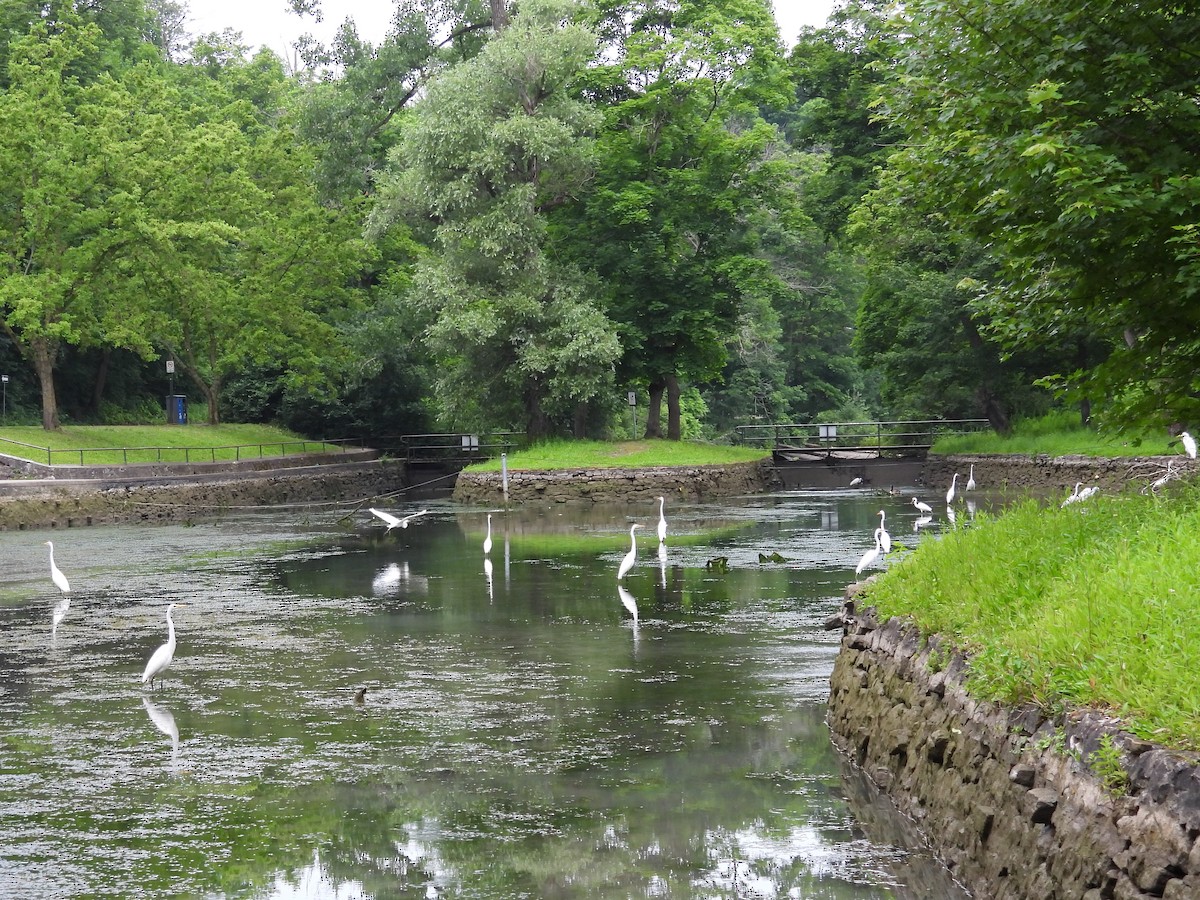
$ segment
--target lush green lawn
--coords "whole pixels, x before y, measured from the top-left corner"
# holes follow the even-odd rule
[[[976,696],[1012,703],[1033,702],[1053,711],[1065,704],[1105,708],[1123,717],[1132,731],[1146,738],[1185,749],[1200,749],[1200,488],[1178,484],[1171,496],[1098,496],[1079,505],[1046,508],[1029,501],[996,518],[980,518],[971,526],[954,530],[935,541],[929,541],[873,584],[863,602],[876,605],[882,616],[911,616],[926,632],[943,634],[972,652],[969,688]]]
[[[1166,431],[1139,436],[1127,435],[1105,435],[1079,424],[1078,414],[1073,413],[1054,413],[1038,419],[1021,421],[1016,424],[1012,435],[1004,437],[990,431],[942,437],[935,442],[931,452],[946,454],[967,454],[990,453],[1025,455],[1045,454],[1051,456],[1078,455],[1108,457],[1180,454],[1181,448]]]
[[[273,456],[340,448],[304,439],[285,430],[270,426],[232,424],[215,426],[201,425],[173,426],[89,426],[67,427],[57,432],[49,432],[39,427],[15,426],[0,428],[0,453],[57,465],[99,465],[163,461],[167,462],[227,460]]]
[[[508,455],[507,463],[509,470],[547,470],[629,467],[704,465],[756,461],[770,455],[761,449],[678,441],[650,440],[619,442],[587,441],[564,441],[543,442]],[[500,469],[500,459],[493,459],[470,466],[468,471],[496,471]]]

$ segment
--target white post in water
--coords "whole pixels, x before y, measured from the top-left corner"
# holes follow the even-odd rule
[[[506,452],[501,452],[501,468],[503,499],[506,506],[508,502],[508,483],[507,456]]]

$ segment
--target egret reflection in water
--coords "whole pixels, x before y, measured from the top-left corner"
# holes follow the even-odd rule
[[[636,600],[630,592],[621,585],[618,585],[618,593],[622,603],[632,616],[636,627],[638,620],[638,608]]]
[[[179,744],[179,733],[176,721],[170,710],[153,702],[147,697],[143,696],[143,704],[152,723],[159,731],[171,740],[171,761],[172,765],[176,764]]]
[[[484,571],[486,580],[489,602],[494,601],[493,584],[493,565],[489,557],[484,557]]]
[[[660,571],[661,586],[665,589],[667,586],[667,552],[665,543],[660,543],[658,549],[658,555]]]

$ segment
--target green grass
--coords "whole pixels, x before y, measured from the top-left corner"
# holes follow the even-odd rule
[[[1180,452],[1180,448],[1166,432],[1140,436],[1122,435],[1105,435],[1079,424],[1078,413],[1058,412],[1036,419],[1017,422],[1011,435],[1005,437],[990,431],[946,436],[936,440],[931,452],[943,454],[972,454],[987,453],[1054,456],[1077,455],[1105,457],[1167,455]]]
[[[764,459],[768,454],[761,449],[678,441],[652,440],[617,442],[561,440],[544,442],[509,454],[507,460],[509,470],[541,471],[571,469],[704,465],[749,462]],[[499,471],[500,459],[493,459],[470,466],[467,471]]]
[[[1100,708],[1121,716],[1131,731],[1143,737],[1183,749],[1200,750],[1200,616],[1196,615],[1200,590],[1200,488],[1186,487],[1168,497],[1099,496],[1081,505],[1046,509],[1029,500],[996,518],[980,517],[972,527],[953,530],[936,541],[929,541],[871,586],[864,602],[876,605],[882,617],[909,616],[927,633],[940,633],[972,654],[968,689],[978,697],[1017,704],[1031,701],[1050,711],[1073,705]]]
[[[177,426],[88,426],[66,427],[57,432],[50,432],[38,427],[14,426],[0,428],[0,453],[55,465],[103,465],[152,462],[214,461],[274,456],[342,448],[304,439],[284,429],[263,425],[230,424],[217,426],[199,425]]]

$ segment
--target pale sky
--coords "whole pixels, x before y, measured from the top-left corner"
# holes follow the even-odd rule
[[[291,43],[303,33],[311,33],[323,43],[328,43],[337,27],[347,18],[353,18],[362,39],[378,44],[387,30],[393,7],[391,0],[324,0],[325,20],[315,24],[310,17],[301,18],[291,13],[285,0],[186,0],[191,13],[188,29],[193,35],[232,29],[242,32],[244,42],[252,47],[264,44],[285,59],[289,58]],[[782,36],[788,46],[793,45],[801,27],[806,25],[819,26],[824,24],[836,0],[773,0]]]

